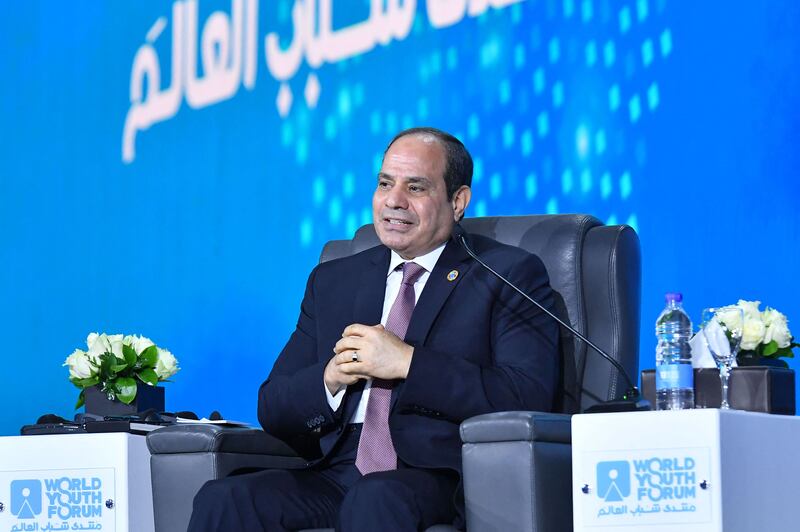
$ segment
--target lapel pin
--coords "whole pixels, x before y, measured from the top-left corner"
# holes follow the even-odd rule
[[[458,277],[459,273],[457,270],[451,270],[447,275],[447,280],[451,282],[455,280]]]

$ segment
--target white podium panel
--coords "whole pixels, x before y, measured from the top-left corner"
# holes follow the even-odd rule
[[[575,531],[608,532],[612,531],[751,532],[757,530],[796,531],[800,525],[800,508],[795,501],[797,481],[800,477],[800,418],[730,410],[698,409],[694,410],[575,415],[572,421],[573,519]]]
[[[0,516],[0,532],[68,530],[95,530],[125,532],[152,532],[154,528],[150,467],[150,454],[143,436],[124,433],[102,433],[4,437],[0,438],[0,503],[4,504]]]

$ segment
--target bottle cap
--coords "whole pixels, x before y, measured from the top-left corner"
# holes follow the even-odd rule
[[[675,302],[679,303],[682,302],[682,294],[677,292],[671,292],[666,294],[665,298],[667,302]]]

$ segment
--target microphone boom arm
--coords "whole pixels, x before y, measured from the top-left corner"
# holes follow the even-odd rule
[[[457,228],[454,232],[460,243],[470,256],[500,280],[548,315],[559,324],[588,345],[613,365],[623,377],[628,386],[628,389],[623,397],[625,399],[637,399],[640,395],[639,390],[632,382],[623,366],[616,360],[579,332],[531,297],[493,269],[482,260],[469,246],[466,241],[463,229],[457,224]]]

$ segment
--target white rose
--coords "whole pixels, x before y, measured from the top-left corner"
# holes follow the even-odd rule
[[[756,318],[745,319],[742,331],[742,335],[741,350],[755,350],[764,338],[766,328],[760,316]]]
[[[69,367],[70,376],[77,379],[85,379],[96,375],[97,369],[92,363],[92,361],[87,353],[78,349],[77,349],[69,356],[68,356],[63,365]]]
[[[743,309],[745,320],[752,319],[756,319],[761,320],[761,312],[759,311],[760,301],[750,301],[740,300],[736,305]]]
[[[87,338],[88,353],[91,358],[96,359],[105,352],[111,351],[111,346],[107,336],[104,334],[91,333]]]
[[[124,335],[120,334],[106,336],[109,342],[110,350],[113,354],[119,358],[124,358],[123,353],[123,336]]]
[[[157,348],[158,358],[154,369],[160,380],[165,380],[167,379],[179,371],[178,361],[167,349]]]
[[[131,342],[130,344],[138,355],[142,353],[146,349],[154,344],[151,340],[145,337],[141,336],[130,336]]]
[[[99,335],[98,334],[93,332],[94,333],[90,333],[87,337],[86,344],[87,342],[87,347],[91,347],[94,342],[95,342]]]
[[[729,331],[741,330],[742,326],[742,313],[738,306],[733,306],[729,307],[725,307],[716,312],[717,320],[726,326]]]
[[[792,337],[791,333],[788,328],[788,321],[785,315],[773,309],[768,308],[762,313],[763,321],[766,327],[763,342],[767,344],[774,340],[777,344],[779,348],[784,348],[790,345]]]

